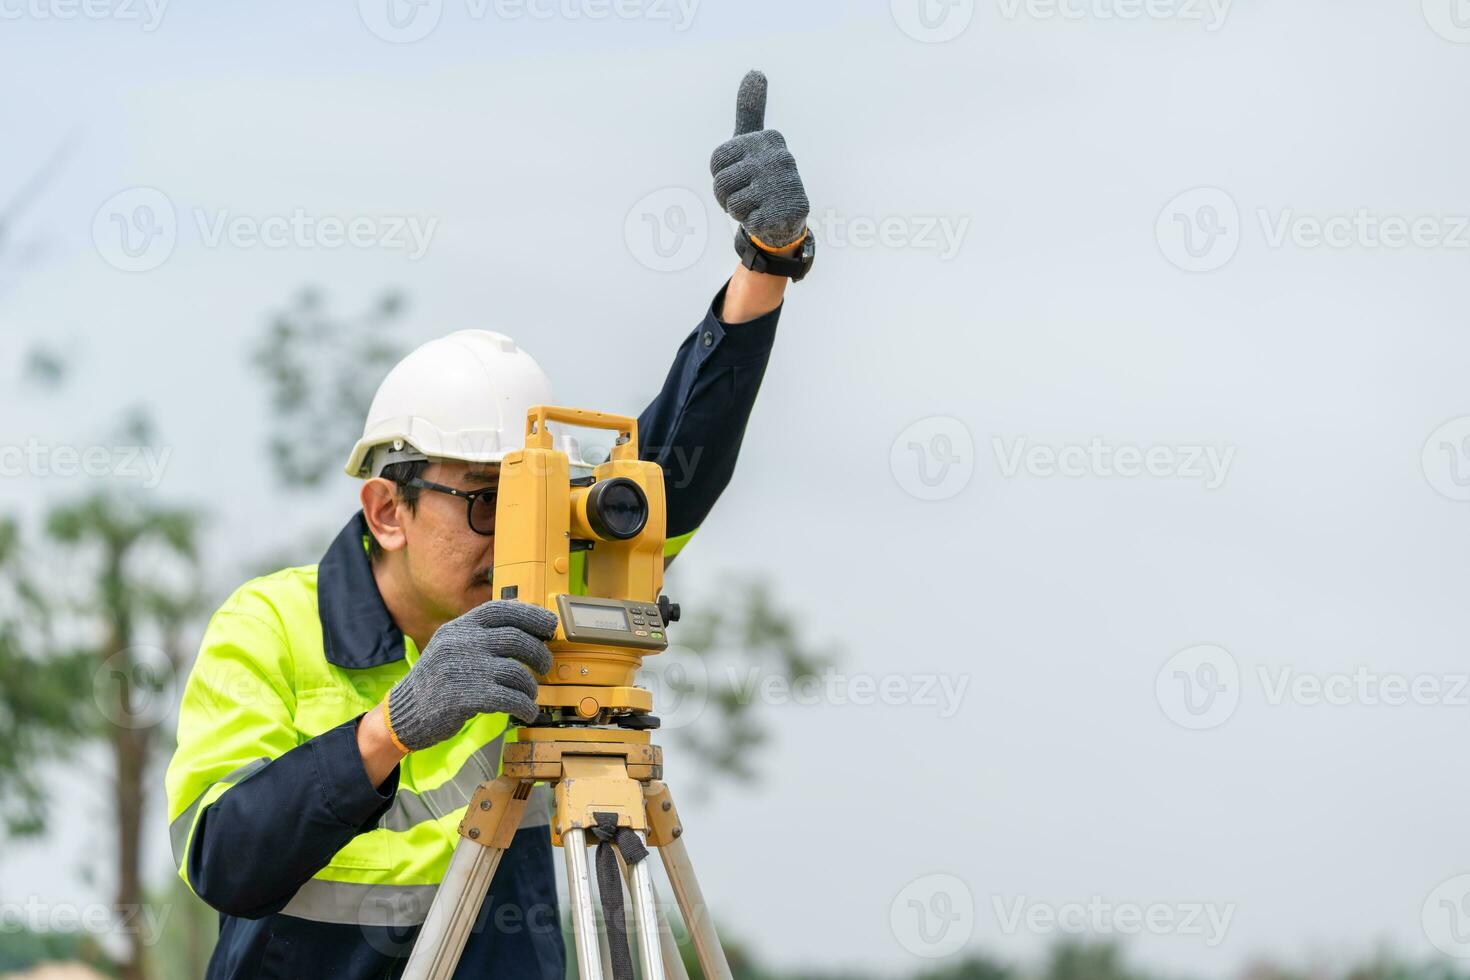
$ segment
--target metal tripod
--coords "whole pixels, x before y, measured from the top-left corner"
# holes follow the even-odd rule
[[[659,852],[706,979],[733,980],[682,839],[683,829],[667,788],[662,782],[662,749],[649,743],[648,732],[609,728],[553,727],[520,729],[519,741],[505,745],[501,777],[481,784],[468,805],[454,854],[418,937],[403,976],[405,980],[451,980],[503,853],[510,846],[533,786],[539,781],[554,784],[555,808],[551,826],[553,844],[563,847],[579,977],[583,980],[613,980],[613,958],[600,942],[589,877],[587,849],[590,834],[606,839],[613,822]],[[679,951],[659,908],[647,859],[628,864],[614,848],[626,887],[631,897],[642,980],[688,980]]]

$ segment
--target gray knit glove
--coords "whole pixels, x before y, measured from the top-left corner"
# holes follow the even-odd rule
[[[735,137],[716,149],[711,160],[715,196],[721,207],[744,227],[748,235],[774,250],[785,246],[801,238],[811,209],[793,155],[788,151],[782,133],[764,128],[768,80],[760,71],[752,71],[745,76],[738,94]]]
[[[492,600],[439,627],[406,677],[392,688],[387,699],[389,728],[403,747],[417,751],[456,735],[468,720],[481,713],[507,712],[529,724],[538,716],[536,674],[544,674],[552,667],[552,656],[544,641],[553,638],[558,622],[556,615],[538,606],[516,601]]]

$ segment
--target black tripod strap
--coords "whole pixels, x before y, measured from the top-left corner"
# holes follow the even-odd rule
[[[621,852],[623,859],[631,867],[648,856],[648,852],[637,834],[631,828],[618,826],[616,813],[593,812],[597,825],[591,831],[599,841],[595,857],[598,885],[607,931],[607,939],[614,980],[635,980],[628,939],[623,897],[623,881],[614,847]]]

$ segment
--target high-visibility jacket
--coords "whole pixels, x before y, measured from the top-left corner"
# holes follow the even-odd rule
[[[370,784],[356,746],[355,725],[413,665],[420,651],[394,624],[376,587],[365,545],[366,525],[360,513],[347,523],[318,565],[287,569],[246,583],[212,616],[182,697],[177,743],[166,777],[171,843],[179,873],[193,891],[221,913],[220,937],[207,975],[211,978],[381,978],[399,974],[451,856],[465,804],[479,783],[498,775],[502,743],[515,735],[503,713],[477,716],[446,742],[408,755],[380,787]],[[681,346],[659,395],[639,417],[641,455],[665,467],[670,556],[680,551],[729,480],[773,342],[779,310],[748,323],[727,326],[712,309]],[[562,980],[565,963],[548,828],[548,798],[539,790],[496,874],[456,976]]]

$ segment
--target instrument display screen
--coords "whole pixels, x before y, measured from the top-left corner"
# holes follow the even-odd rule
[[[568,602],[574,626],[591,629],[628,631],[630,628],[625,610],[615,607],[595,606],[573,602]]]

